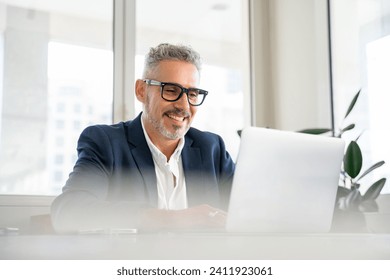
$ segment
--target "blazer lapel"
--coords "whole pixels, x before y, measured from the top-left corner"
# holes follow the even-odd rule
[[[153,159],[145,138],[141,123],[140,115],[129,124],[128,129],[127,138],[130,144],[131,153],[140,173],[141,173],[144,183],[146,187],[146,194],[149,198],[150,202],[152,206],[157,207],[158,203],[157,186],[157,181],[155,172]]]

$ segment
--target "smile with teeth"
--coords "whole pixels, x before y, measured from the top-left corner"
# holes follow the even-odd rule
[[[185,120],[185,117],[178,116],[170,114],[166,114],[168,117],[172,119],[177,121],[181,121],[181,122]]]

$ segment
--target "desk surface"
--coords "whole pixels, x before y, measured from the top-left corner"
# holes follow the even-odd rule
[[[157,234],[99,235],[28,235],[0,236],[0,259],[55,259],[59,260],[78,259],[136,259],[140,260],[155,259],[217,259],[221,260],[228,259],[236,260],[243,259],[318,259],[322,260],[331,259],[390,259],[390,234],[315,234],[293,235],[236,235],[196,233],[159,233]]]

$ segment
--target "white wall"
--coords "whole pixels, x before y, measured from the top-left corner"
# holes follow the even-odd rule
[[[326,0],[255,0],[251,2],[252,16],[252,42],[253,70],[252,83],[256,110],[254,118],[256,125],[288,130],[296,130],[311,127],[331,127],[331,122],[328,50],[327,11]]]

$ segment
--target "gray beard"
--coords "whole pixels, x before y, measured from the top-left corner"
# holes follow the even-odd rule
[[[173,125],[174,132],[171,132],[167,130],[161,122],[153,118],[149,115],[149,110],[145,108],[144,109],[144,113],[146,118],[152,125],[157,131],[165,137],[171,140],[176,140],[182,138],[189,129],[189,127],[185,128],[184,132],[181,132],[181,127]]]

